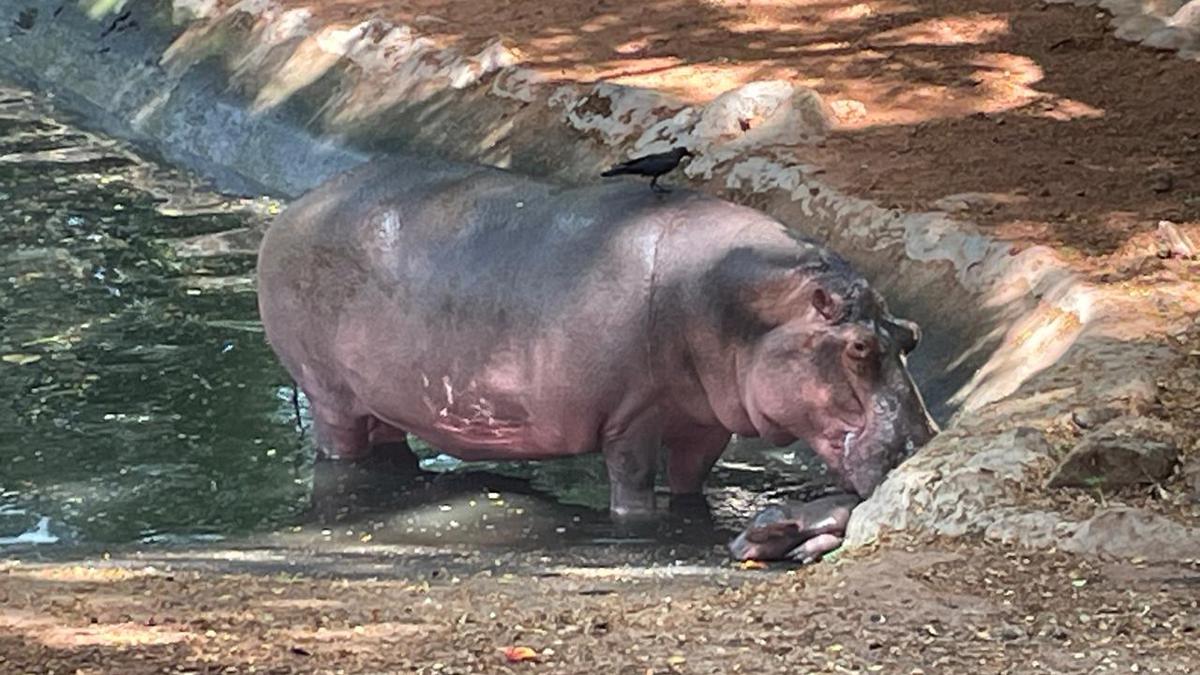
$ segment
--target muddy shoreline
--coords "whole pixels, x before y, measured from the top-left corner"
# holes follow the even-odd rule
[[[226,562],[206,569],[153,555],[91,563],[7,563],[0,572],[2,665],[11,672],[288,672],[547,673],[926,672],[1194,672],[1200,658],[1196,643],[1200,570],[1195,563],[1102,562],[1065,554],[1026,552],[961,538],[954,542],[890,542],[885,548],[850,552],[837,561],[794,571],[712,569],[702,574],[665,567],[599,567],[502,559],[473,572],[438,565],[405,574],[346,575],[337,562],[322,570],[304,566],[271,573]],[[533,650],[537,662],[509,663],[502,650],[515,645]]]

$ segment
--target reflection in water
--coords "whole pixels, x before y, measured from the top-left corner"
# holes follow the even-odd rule
[[[269,200],[234,198],[199,189],[188,175],[155,166],[115,143],[59,123],[27,92],[0,88],[0,405],[0,543],[69,542],[201,542],[278,532],[277,541],[301,543],[332,541],[515,547],[650,541],[685,542],[700,549],[724,542],[726,528],[751,513],[761,492],[783,484],[810,493],[820,475],[816,462],[792,449],[765,453],[749,444],[733,449],[718,466],[708,507],[684,509],[644,531],[615,531],[606,518],[607,480],[598,455],[550,462],[460,464],[417,442],[427,471],[413,477],[370,466],[312,465],[305,402],[300,398],[301,426],[296,424],[291,383],[264,342],[257,315],[253,273],[258,236],[279,205]]]
[[[525,478],[504,475],[495,471],[530,472],[532,467],[565,466],[565,462],[481,466],[477,464],[463,465],[455,472],[390,472],[384,467],[321,461],[314,468],[312,503],[308,527],[296,528],[293,540],[370,541],[380,544],[411,544],[422,545],[467,544],[478,547],[543,548],[561,544],[619,543],[623,544],[684,543],[701,548],[722,544],[732,533],[717,526],[706,502],[693,502],[672,509],[663,497],[663,517],[645,525],[613,526],[605,509],[565,503],[554,491],[539,491]],[[563,474],[567,478],[578,481],[578,474]]]

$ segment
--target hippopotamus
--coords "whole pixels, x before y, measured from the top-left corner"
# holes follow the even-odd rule
[[[758,211],[687,190],[661,195],[620,184],[565,186],[499,169],[426,158],[390,156],[365,163],[318,186],[289,206],[266,231],[258,258],[259,308],[269,345],[309,399],[318,451],[329,458],[362,459],[381,443],[404,452],[408,432],[463,460],[539,460],[601,452],[610,484],[610,511],[618,521],[653,515],[660,451],[665,450],[666,483],[673,498],[697,494],[733,434],[766,439],[779,447],[802,439],[820,456],[847,491],[869,496],[888,472],[937,431],[904,362],[920,339],[917,325],[890,315],[884,300],[843,258]]]
[[[814,562],[826,553],[839,547],[853,508],[860,502],[860,496],[849,494],[834,494],[807,502],[789,502],[767,507],[756,515],[747,529],[730,542],[729,550],[736,560],[791,560],[802,563]]]

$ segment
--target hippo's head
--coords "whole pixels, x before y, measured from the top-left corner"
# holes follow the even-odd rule
[[[799,255],[765,256],[756,253],[722,261],[725,266],[736,264],[732,274],[737,293],[725,294],[727,311],[737,304],[737,317],[725,317],[726,337],[734,331],[740,406],[756,434],[781,447],[801,438],[822,458],[844,486],[865,498],[875,490],[888,472],[938,432],[906,367],[905,356],[917,346],[920,332],[916,324],[890,316],[881,297],[841,259],[821,249]]]

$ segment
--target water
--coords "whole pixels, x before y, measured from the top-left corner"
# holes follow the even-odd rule
[[[81,131],[25,91],[0,87],[0,544],[99,543],[200,543],[234,539],[279,544],[325,542],[499,545],[648,540],[612,530],[604,514],[608,489],[598,456],[543,463],[463,465],[422,447],[428,473],[414,480],[374,468],[314,465],[303,400],[297,421],[290,381],[263,340],[252,280],[259,235],[282,204],[262,196],[227,196],[204,188],[195,177],[157,165],[114,140]],[[703,545],[721,540],[768,486],[804,484],[820,472],[793,449],[763,453],[748,446],[727,453],[711,496],[716,519],[689,513],[648,534],[650,539],[685,539]]]
[[[246,232],[259,229],[278,206],[269,200],[231,198],[199,190],[187,176],[158,168],[113,142],[56,122],[29,96],[10,89],[0,91],[0,357],[0,535],[36,526],[40,518],[49,517],[51,533],[67,541],[121,542],[167,534],[198,537],[268,528],[295,517],[306,507],[306,454],[290,416],[289,383],[262,339],[252,281],[254,249],[245,246]]]

